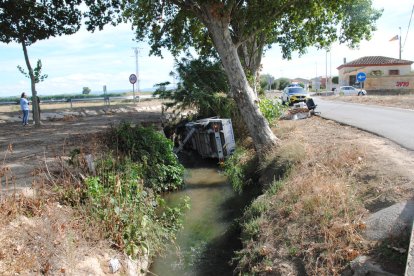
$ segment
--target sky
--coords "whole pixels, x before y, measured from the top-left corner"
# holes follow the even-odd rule
[[[44,82],[37,84],[36,89],[39,95],[72,94],[81,93],[83,87],[88,87],[95,92],[102,92],[104,84],[109,91],[132,89],[132,84],[129,83],[129,76],[136,72],[136,62],[133,47],[139,47],[138,66],[139,86],[141,90],[151,88],[156,84],[167,81],[175,83],[169,73],[174,70],[174,59],[168,51],[163,51],[163,58],[153,56],[149,56],[149,45],[144,42],[137,43],[134,39],[134,33],[129,24],[125,24],[114,27],[106,26],[104,30],[93,33],[88,32],[83,28],[74,35],[57,37],[38,42],[28,47],[28,52],[33,68],[39,58],[43,63],[43,72],[49,76]],[[398,41],[388,41],[394,36],[398,34],[401,27],[403,49],[401,58],[414,61],[414,25],[407,31],[414,0],[372,0],[375,8],[384,9],[383,14],[377,22],[377,30],[370,41],[363,41],[357,50],[350,49],[345,45],[334,44],[328,54],[323,50],[309,48],[306,54],[299,56],[295,53],[291,60],[284,60],[279,47],[275,45],[266,52],[262,60],[262,73],[271,75],[275,77],[300,78],[310,79],[316,76],[337,75],[337,67],[341,65],[345,57],[348,62],[364,56],[377,55],[398,58],[399,49]],[[20,96],[21,92],[30,92],[30,81],[18,71],[17,66],[26,67],[21,45],[14,43],[6,44],[0,43],[0,97],[15,96]]]

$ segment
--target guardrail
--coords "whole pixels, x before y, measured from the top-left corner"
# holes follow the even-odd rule
[[[133,100],[133,96],[118,96],[116,97],[105,97],[83,98],[73,98],[54,100],[41,100],[42,105],[43,104],[64,103],[70,103],[72,109],[72,104],[76,102],[97,102],[101,101],[109,105],[111,100]],[[138,102],[143,99],[159,98],[157,97],[159,96],[155,96],[151,95],[145,95],[135,96],[135,98]],[[16,101],[0,102],[0,105],[19,105],[19,101],[18,100]],[[30,105],[33,102],[29,101]]]
[[[11,102],[0,102],[0,105],[17,105],[20,103],[18,101],[14,102],[15,101]]]

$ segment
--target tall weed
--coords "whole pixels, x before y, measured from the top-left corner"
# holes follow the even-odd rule
[[[173,143],[165,137],[162,133],[158,132],[151,128],[135,127],[125,122],[110,131],[108,144],[119,153],[130,158],[132,162],[137,162],[140,164],[143,176],[142,178],[145,186],[153,189],[157,192],[164,192],[170,190],[175,190],[183,186],[184,167],[179,162],[177,157],[173,152]]]
[[[246,150],[240,147],[238,147],[234,153],[225,161],[224,165],[224,169],[227,176],[235,191],[239,193],[243,192],[243,188],[246,184],[246,178],[245,174],[246,164],[242,159],[245,158]]]
[[[286,110],[288,108],[284,105],[283,105],[278,101],[277,101],[263,97],[262,99],[261,97],[259,104],[259,108],[261,112],[271,126],[277,125],[276,124],[277,120],[281,117]]]
[[[143,185],[143,165],[127,160],[119,161],[109,156],[99,162],[97,166],[97,175],[86,178],[85,183],[86,194],[85,192],[86,211],[89,217],[97,223],[104,238],[109,238],[119,248],[129,255],[135,257],[147,254],[151,256],[163,252],[168,241],[174,240],[176,231],[181,228],[181,220],[184,210],[189,207],[187,198],[179,206],[171,207],[167,206],[161,196]]]

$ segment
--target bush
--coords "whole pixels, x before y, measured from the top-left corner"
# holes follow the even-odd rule
[[[225,161],[224,165],[224,169],[227,176],[235,191],[241,193],[246,183],[245,170],[246,172],[246,162],[242,162],[247,152],[244,148],[238,147],[234,153]]]
[[[286,87],[291,83],[290,79],[284,78],[280,78],[276,81],[279,83],[279,90],[283,90]]]
[[[173,143],[162,134],[151,128],[137,127],[132,127],[130,123],[123,122],[120,126],[111,130],[108,143],[113,149],[118,151],[132,160],[141,164],[144,182],[145,186],[153,189],[157,192],[162,192],[170,190],[175,190],[183,186],[184,167],[179,162],[176,155],[173,152]]]
[[[168,99],[172,101],[166,104],[166,106],[182,110],[189,108],[196,108],[197,112],[200,117],[209,117],[214,116],[229,117],[231,109],[235,111],[236,107],[232,99],[228,96],[230,87],[225,73],[220,61],[208,58],[202,57],[195,59],[190,56],[176,61],[175,68],[180,80],[175,90],[166,90],[165,88],[169,82],[157,84],[158,88],[154,94],[159,96],[162,99]]]
[[[168,241],[174,240],[176,231],[181,228],[181,218],[184,211],[188,206],[188,199],[184,200],[181,205],[173,208],[165,206],[164,200],[150,189],[144,187],[142,178],[144,172],[142,164],[134,163],[130,160],[116,161],[113,157],[109,156],[97,163],[97,176],[86,177],[84,195],[86,199],[86,209],[88,216],[98,223],[99,227],[105,238],[109,238],[122,250],[130,256],[135,257],[148,254],[151,256],[163,252]]]
[[[259,105],[260,110],[263,115],[267,120],[270,126],[271,126],[275,125],[277,118],[278,120],[287,108],[286,106],[282,105],[279,101],[275,101],[267,98],[261,98]]]

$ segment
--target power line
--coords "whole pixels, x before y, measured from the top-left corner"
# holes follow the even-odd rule
[[[409,22],[406,35],[405,38],[403,46],[404,49],[405,47],[405,45],[407,40],[408,34],[410,27],[411,22],[414,10],[414,3],[413,6]]]

